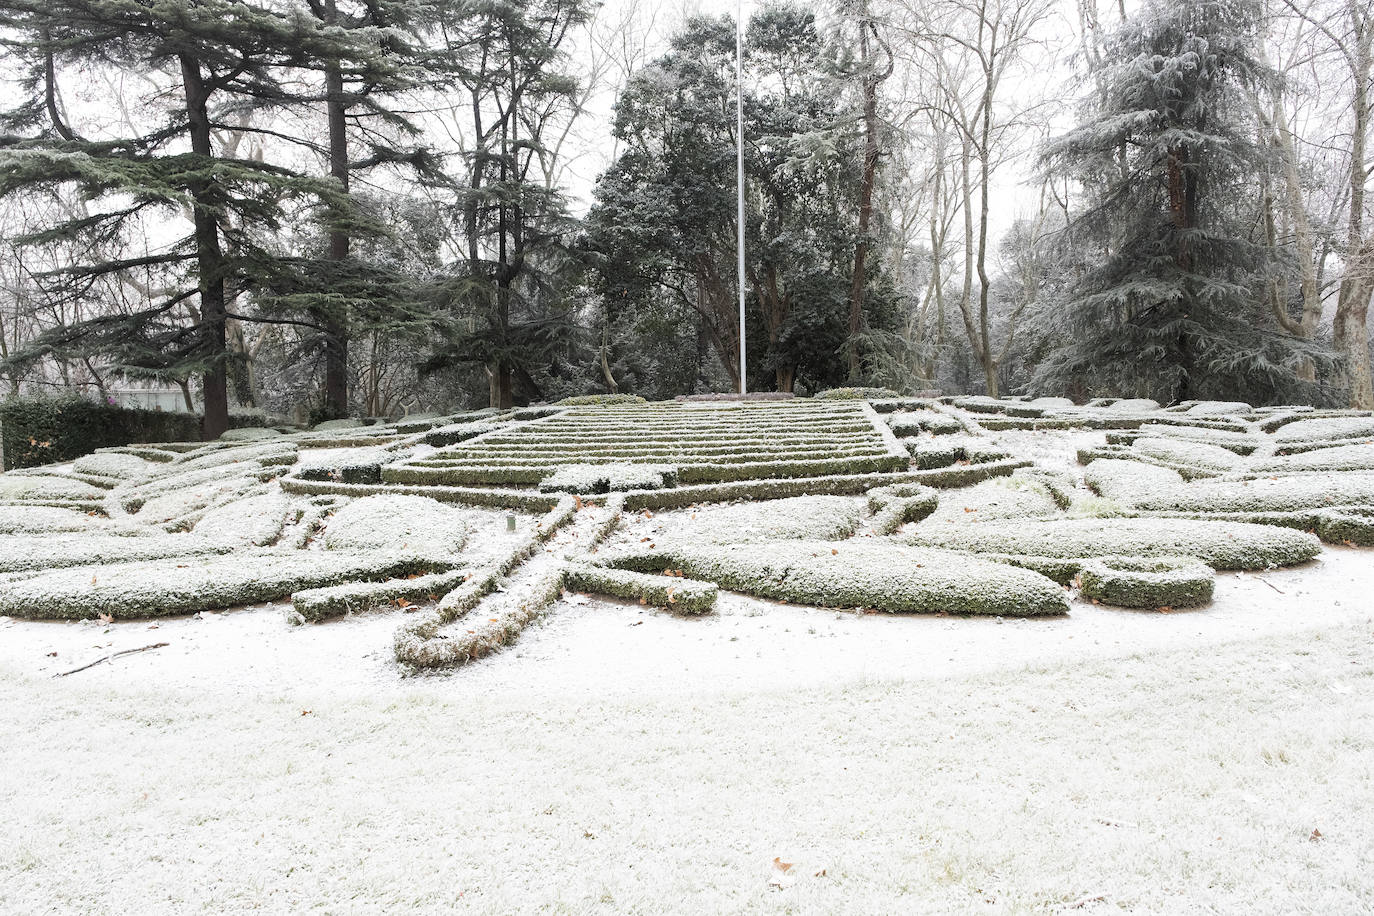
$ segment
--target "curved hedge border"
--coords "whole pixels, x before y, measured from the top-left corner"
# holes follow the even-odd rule
[[[1374,547],[1374,505],[1355,505],[1342,507],[1322,509],[1317,514],[1317,531],[1322,540],[1332,543],[1341,543],[1364,547]]]
[[[902,524],[921,521],[935,511],[939,503],[939,495],[935,489],[918,484],[899,484],[870,490],[868,494],[868,506],[873,515],[871,527],[874,532],[881,535],[890,534],[900,528]]]
[[[943,550],[904,547],[884,539],[859,539],[839,542],[787,541],[745,545],[671,545],[667,548],[621,554],[603,561],[607,565],[643,572],[679,569],[693,578],[714,582],[726,589],[760,597],[822,607],[868,608],[897,613],[945,613],[965,615],[1035,616],[1065,614],[1069,604],[1060,586],[1034,572]]]
[[[378,582],[359,582],[299,591],[292,595],[292,608],[302,621],[317,621],[328,618],[366,611],[402,600],[409,601],[438,600],[468,580],[472,574],[464,570],[452,570],[404,579],[394,579]]]
[[[1079,576],[1081,594],[1106,604],[1132,608],[1149,608],[1156,607],[1189,608],[1206,604],[1212,599],[1215,580],[1214,570],[1201,561],[1190,557],[1108,557],[1088,560],[1082,564]]]
[[[565,569],[564,587],[571,590],[589,592],[634,600],[688,615],[708,614],[714,607],[719,589],[712,583],[660,574],[656,575],[597,565],[573,563]]]
[[[1119,555],[1138,556],[1195,556],[1218,570],[1257,569],[1298,564],[1314,558],[1322,548],[1314,535],[1285,528],[1237,522],[1153,517],[1135,518],[1028,520],[1013,526],[976,525],[919,527],[901,537],[904,543],[980,553],[1010,554],[1033,557],[1082,558]]]

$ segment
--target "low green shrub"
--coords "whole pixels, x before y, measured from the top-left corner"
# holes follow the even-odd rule
[[[822,495],[793,497],[760,502],[746,502],[698,507],[687,517],[675,516],[666,520],[662,538],[680,542],[717,544],[800,539],[837,540],[847,538],[858,529],[861,519],[861,508],[855,500],[841,496]]]
[[[617,406],[642,405],[648,403],[646,399],[640,396],[627,394],[591,394],[565,398],[558,401],[552,406],[559,407],[582,406]]]
[[[718,592],[717,586],[711,583],[661,574],[656,575],[602,566],[573,563],[566,568],[562,586],[570,590],[588,592],[634,600],[688,615],[708,614],[714,607]]]
[[[575,464],[563,465],[539,482],[539,490],[546,492],[565,492],[579,494],[600,494],[630,490],[659,489],[676,484],[678,469],[671,465],[610,463],[606,464]]]
[[[1374,470],[1374,444],[1353,444],[1320,449],[1287,456],[1280,456],[1255,462],[1249,469],[1256,473],[1277,473],[1281,474],[1318,471]]]
[[[870,490],[868,494],[868,506],[873,515],[870,525],[875,534],[888,535],[899,529],[902,524],[920,521],[935,511],[939,503],[939,495],[934,489],[918,484],[899,484]],[[816,537],[833,537],[817,533]]]
[[[460,553],[468,537],[468,515],[464,511],[429,498],[407,495],[376,495],[354,500],[341,507],[328,521],[324,531],[323,543],[329,550],[402,552],[429,557],[452,558]]]
[[[924,520],[925,527],[952,524],[1000,523],[1004,520],[1054,516],[1059,508],[1047,486],[1042,482],[1024,477],[997,478],[978,483],[970,487],[946,491],[940,501],[939,507]]]
[[[66,476],[44,475],[8,475],[0,476],[0,500],[27,501],[88,501],[99,502],[106,497],[106,489]]]
[[[899,393],[889,388],[873,387],[842,387],[822,391],[814,395],[813,400],[832,401],[892,399],[901,397]]]
[[[1129,502],[1146,495],[1158,495],[1184,486],[1184,480],[1181,474],[1173,469],[1136,460],[1111,458],[1100,458],[1091,461],[1084,470],[1084,481],[1102,497]]]
[[[1364,416],[1341,416],[1297,420],[1284,425],[1274,433],[1275,443],[1284,444],[1302,441],[1314,441],[1344,439],[1366,439],[1374,436],[1374,417]]]
[[[608,565],[643,572],[679,569],[692,578],[714,582],[726,589],[765,598],[815,606],[861,608],[895,612],[1014,616],[1056,615],[1067,612],[1067,600],[1060,586],[1033,572],[948,551],[905,547],[884,539],[860,539],[840,542],[786,541],[746,545],[674,545],[670,547],[618,555],[603,561]]]
[[[282,435],[277,429],[264,427],[242,427],[228,430],[220,436],[221,441],[230,442],[242,442],[268,440],[277,438]]]
[[[460,569],[415,576],[414,578],[392,579],[376,582],[355,582],[295,592],[292,596],[293,611],[304,621],[314,621],[368,611],[385,605],[413,601],[438,600],[468,580],[472,574]]]
[[[1318,510],[1317,531],[1323,541],[1365,547],[1374,547],[1374,505],[1365,504]]]
[[[1132,447],[1139,454],[1175,465],[1182,465],[1219,472],[1235,470],[1244,460],[1234,452],[1225,448],[1199,441],[1187,441],[1171,438],[1146,436],[1136,439]]]
[[[1142,494],[1134,503],[1143,510],[1198,512],[1279,512],[1354,504],[1374,504],[1374,473],[1345,472],[1341,473],[1317,473],[1245,480],[1218,479],[1198,481],[1167,492]]]
[[[1081,593],[1086,597],[1111,605],[1133,608],[1189,608],[1204,605],[1212,599],[1215,577],[1212,568],[1197,559],[1189,557],[1110,557],[1088,560],[1083,563],[1079,575]]]
[[[299,589],[320,588],[351,579],[384,579],[433,570],[432,564],[406,555],[352,555],[313,551],[241,551],[225,557],[184,556],[168,559],[63,569],[9,582],[0,593],[0,614],[18,617],[69,619],[92,619],[104,614],[120,619],[166,616],[250,604],[279,598]],[[145,539],[129,538],[132,543]]]
[[[266,546],[278,540],[293,509],[289,499],[278,489],[255,496],[231,500],[205,512],[194,525],[192,532],[208,539],[221,541],[236,545]]]
[[[94,518],[87,513],[67,508],[38,505],[0,505],[0,534],[11,534],[20,533],[34,535],[91,530],[104,523],[104,519]]]
[[[352,484],[335,481],[311,481],[292,475],[281,479],[280,486],[288,493],[306,496],[327,496],[358,497],[391,494],[421,496],[447,503],[528,511],[546,511],[558,502],[557,496],[530,490],[498,489],[388,484]]]
[[[1059,558],[1086,558],[1123,555],[1149,557],[1166,556],[1192,556],[1217,569],[1259,569],[1300,564],[1320,553],[1320,543],[1315,536],[1298,531],[1255,524],[1178,518],[1115,518],[1025,521],[1013,526],[971,525],[919,526],[900,538],[910,544],[976,552]]]
[[[123,480],[136,480],[144,478],[154,473],[159,464],[131,454],[109,451],[98,451],[77,459],[73,464],[73,471],[79,474],[86,474]]]

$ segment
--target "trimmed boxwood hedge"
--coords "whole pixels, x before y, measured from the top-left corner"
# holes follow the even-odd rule
[[[1109,557],[1086,560],[1082,565],[1079,576],[1081,594],[1106,604],[1132,608],[1192,608],[1208,603],[1212,598],[1215,580],[1214,571],[1202,561],[1189,557]]]
[[[821,607],[866,608],[891,612],[1013,616],[1061,615],[1069,609],[1062,587],[1037,573],[949,551],[901,546],[885,539],[859,539],[839,542],[813,541],[784,541],[742,545],[678,545],[621,554],[602,561],[607,565],[643,572],[679,569],[692,578],[714,582],[726,589],[755,596]]]
[[[566,568],[563,584],[566,589],[609,595],[633,600],[689,615],[698,615],[710,612],[714,607],[718,593],[717,586],[711,583],[661,574],[652,574],[589,564],[573,563]]]
[[[58,570],[7,583],[0,593],[0,613],[16,617],[90,619],[103,613],[119,619],[165,616],[243,605],[279,598],[298,589],[326,587],[350,579],[383,579],[433,571],[433,564],[407,555],[361,555],[311,551],[244,551],[221,557],[180,557],[169,559]]]
[[[468,580],[472,574],[460,569],[422,575],[413,578],[391,579],[378,582],[353,582],[321,588],[298,591],[292,597],[293,610],[303,621],[314,621],[366,611],[399,601],[420,601],[441,598]]]
[[[1299,564],[1315,557],[1321,551],[1317,537],[1303,532],[1257,524],[1177,518],[1108,518],[1026,521],[1013,525],[952,525],[916,528],[901,537],[904,543],[976,552],[1064,558],[1086,558],[1118,555],[1141,556],[1192,556],[1218,569],[1258,569]]]
[[[70,461],[103,447],[127,445],[131,443],[200,439],[201,419],[191,414],[110,406],[75,396],[0,400],[0,465],[4,470]]]
[[[1317,531],[1322,540],[1331,543],[1345,543],[1365,547],[1374,547],[1374,505],[1353,505],[1344,507],[1323,509],[1318,512]]]

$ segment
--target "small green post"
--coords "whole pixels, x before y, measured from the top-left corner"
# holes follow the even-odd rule
[[[506,518],[506,527],[508,533],[514,533],[516,530],[516,516],[513,514],[508,514]]]

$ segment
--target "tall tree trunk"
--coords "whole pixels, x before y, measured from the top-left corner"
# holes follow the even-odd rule
[[[1374,31],[1358,11],[1353,11],[1356,36],[1354,55],[1354,124],[1350,171],[1350,192],[1346,274],[1342,281],[1333,326],[1334,344],[1344,359],[1344,382],[1349,394],[1349,407],[1356,409],[1374,409],[1374,395],[1368,346],[1367,317],[1372,286],[1368,278],[1370,269],[1374,267],[1374,240],[1366,241],[1363,235],[1363,212],[1368,172],[1366,161],[1369,121],[1369,98],[1371,59],[1371,41]]]
[[[201,305],[199,333],[204,354],[208,364],[203,374],[203,392],[204,408],[202,436],[206,441],[216,439],[228,429],[227,375],[225,362],[226,348],[226,325],[225,264],[217,224],[218,196],[212,181],[198,177],[188,184],[193,204],[194,235]],[[209,92],[205,84],[199,62],[196,58],[184,54],[179,56],[193,154],[208,160],[213,158],[210,121],[208,115]]]
[[[877,99],[878,87],[887,74],[881,75],[873,68],[869,34],[874,28],[866,0],[862,0],[859,12],[859,65],[863,80],[865,143],[856,246],[849,304],[847,352],[848,376],[851,383],[859,381],[862,373],[858,336],[863,329],[863,303],[866,286],[866,260],[871,241],[869,237],[873,206],[873,195],[879,158]],[[891,61],[889,57],[888,75],[891,71]]]
[[[346,417],[349,411],[347,369],[349,328],[347,314],[331,313],[325,316],[325,408],[330,417]],[[345,96],[342,74],[338,64],[330,64],[325,71],[327,118],[328,122],[330,173],[341,185],[346,193],[349,188],[349,162]],[[337,262],[344,262],[349,258],[350,240],[348,231],[335,225],[329,232],[329,258]],[[335,0],[326,0],[326,15],[330,24],[337,24],[338,17]]]

